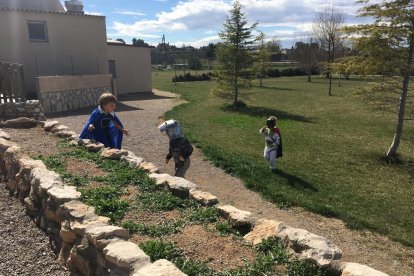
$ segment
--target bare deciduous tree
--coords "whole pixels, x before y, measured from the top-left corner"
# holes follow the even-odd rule
[[[326,53],[326,59],[327,65],[326,67],[327,77],[329,77],[329,89],[328,93],[331,97],[332,93],[332,81],[331,64],[334,63],[336,50],[340,43],[343,25],[344,25],[344,14],[335,10],[334,8],[330,8],[318,14],[314,21],[313,26],[313,32],[316,39],[319,44],[320,48]]]

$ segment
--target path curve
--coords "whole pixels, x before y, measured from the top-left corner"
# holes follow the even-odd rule
[[[344,254],[343,259],[347,261],[362,263],[392,275],[414,275],[414,248],[406,247],[383,236],[366,231],[357,231],[348,229],[341,220],[329,218],[305,211],[300,208],[292,208],[288,210],[280,210],[273,204],[261,198],[259,194],[245,188],[241,180],[227,174],[221,169],[216,167],[206,159],[200,150],[196,149],[192,158],[191,168],[186,178],[198,184],[199,188],[210,192],[219,197],[220,203],[227,203],[241,209],[250,211],[260,217],[282,221],[291,226],[305,229],[316,234],[327,237],[343,250]],[[165,157],[168,147],[168,139],[159,133],[157,126],[162,116],[173,107],[183,102],[173,94],[168,92],[154,91],[155,95],[146,94],[132,95],[122,98],[117,114],[129,130],[131,135],[125,139],[124,147],[134,152],[149,161],[153,162],[164,172],[173,173],[173,167],[164,165]],[[65,113],[48,119],[56,119],[73,129],[79,132],[89,115],[90,110],[84,110],[79,112]]]

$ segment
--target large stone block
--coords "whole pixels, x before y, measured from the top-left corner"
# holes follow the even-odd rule
[[[82,237],[86,235],[86,229],[90,228],[97,227],[105,226],[110,224],[110,219],[106,217],[99,216],[97,217],[89,218],[88,220],[76,221],[70,223],[70,229],[74,231],[77,234]]]
[[[128,151],[124,150],[114,149],[103,149],[101,152],[100,156],[105,159],[120,160],[122,156],[124,156],[128,155]]]
[[[53,128],[52,127],[50,131],[55,134],[56,133],[63,131],[69,131],[69,128],[66,126],[61,124],[57,124],[59,125],[55,125]]]
[[[128,154],[123,156],[121,156],[121,160],[126,162],[132,167],[139,167],[139,166],[143,161],[144,163],[144,159],[135,155],[133,152],[129,151],[128,150]]]
[[[17,147],[17,144],[13,142],[7,140],[3,138],[0,138],[0,156],[2,156],[8,148],[9,148],[13,146]]]
[[[104,149],[105,148],[104,144],[100,143],[93,143],[87,142],[89,143],[84,144],[86,149],[89,151],[94,152],[98,152]]]
[[[64,186],[54,186],[47,191],[47,193],[52,203],[56,207],[57,207],[64,204],[65,203],[73,200],[77,200],[81,198],[81,193],[77,191],[75,187],[66,185],[62,185]]]
[[[44,122],[44,123],[43,127],[45,131],[51,131],[51,129],[60,124],[58,121],[48,121]]]
[[[204,206],[212,206],[218,204],[218,198],[210,193],[208,192],[201,191],[196,189],[192,189],[189,191],[189,195],[190,199],[192,199]]]
[[[62,130],[64,131],[60,131],[54,134],[60,138],[72,138],[70,137],[78,135],[76,133],[76,132],[68,130]]]
[[[153,263],[143,267],[143,268],[133,273],[132,276],[187,276],[183,272],[179,270],[176,266],[167,260],[162,259]]]
[[[260,219],[251,232],[244,236],[244,240],[254,245],[260,244],[264,239],[272,238],[276,238],[279,233],[286,227],[282,222],[271,220]]]
[[[173,194],[180,197],[184,198],[188,198],[189,196],[189,191],[192,189],[196,189],[197,185],[183,178],[177,177],[172,177],[168,179],[168,187]]]
[[[159,168],[154,164],[150,162],[144,162],[146,161],[139,163],[139,167],[145,171],[151,173],[155,173],[159,172]]]
[[[105,257],[106,261],[110,263],[123,268],[127,268],[131,270],[138,269],[145,266],[149,264],[151,258],[145,254],[138,246],[137,244],[131,242],[120,240],[115,240],[109,243],[103,250]]]
[[[95,219],[98,217],[95,213],[95,208],[91,206],[89,206],[77,200],[73,200],[73,201],[68,202],[59,207],[59,213],[61,217],[65,220],[74,221],[79,221],[91,219]]]
[[[97,226],[93,225],[90,227],[86,228],[85,232],[87,238],[92,244],[96,245],[97,241],[101,239],[108,239],[113,238],[128,239],[130,238],[130,234],[128,230],[123,228],[111,225]]]
[[[29,128],[36,127],[38,123],[37,120],[25,117],[22,117],[14,119],[8,120],[5,123],[7,126],[15,128]]]
[[[342,256],[342,252],[339,248],[324,237],[311,233],[303,229],[294,228],[290,227],[286,227],[277,233],[277,237],[285,241],[289,248],[297,254],[302,258],[313,262],[320,267],[327,267],[331,262],[335,260],[339,260]]]
[[[0,131],[0,138],[7,140],[11,140],[11,136],[7,133],[1,130]]]
[[[168,181],[172,176],[168,174],[163,174],[153,173],[149,175],[149,177],[155,180],[157,185],[159,186],[163,186],[167,187],[168,185]]]
[[[354,263],[346,262],[343,267],[341,276],[388,276],[388,275],[384,273],[362,264]]]
[[[61,180],[59,175],[53,172],[46,169],[37,168],[33,168],[35,169],[31,170],[30,176],[32,188],[30,194],[30,199],[35,200],[43,195],[47,193],[48,190],[54,186],[63,186],[63,184]]]
[[[234,227],[242,227],[251,225],[251,213],[247,211],[243,211],[238,209],[233,206],[229,205],[225,205],[221,206],[216,207],[221,215],[226,219],[228,220],[230,224]]]

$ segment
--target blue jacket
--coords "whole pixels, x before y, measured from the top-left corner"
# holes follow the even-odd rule
[[[100,108],[96,108],[92,113],[90,117],[86,123],[82,132],[80,136],[81,139],[93,139],[101,143],[110,148],[121,149],[122,145],[123,137],[123,133],[115,127],[115,123],[123,127],[122,123],[119,119],[114,113],[112,114],[104,113]],[[92,133],[88,128],[91,123],[95,128],[95,129]]]

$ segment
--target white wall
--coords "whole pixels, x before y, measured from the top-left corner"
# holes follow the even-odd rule
[[[4,10],[0,10],[0,61],[5,61],[15,63],[20,63],[24,65],[26,88],[29,92],[36,92],[35,80],[35,76],[73,75],[83,75],[104,74],[108,72],[106,33],[105,17],[85,15],[77,15],[62,13],[34,12]],[[29,40],[28,27],[28,20],[43,21],[47,21],[48,38],[48,42],[33,42]]]
[[[117,76],[116,82],[118,95],[129,93],[142,92],[152,92],[151,59],[150,48],[140,47],[136,47],[125,45],[112,45],[108,44],[108,60],[115,60],[116,64]]]

